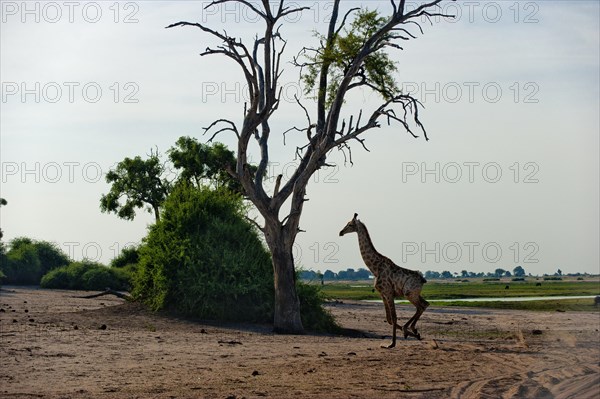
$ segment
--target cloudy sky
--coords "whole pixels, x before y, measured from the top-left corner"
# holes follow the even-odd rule
[[[308,188],[308,197],[295,250],[298,265],[320,271],[363,267],[355,236],[338,237],[338,232],[356,211],[369,229],[377,249],[403,266],[420,270],[485,271],[522,265],[528,273],[580,272],[599,273],[599,5],[598,1],[475,1],[444,4],[443,11],[457,16],[453,21],[441,17],[423,25],[423,34],[392,54],[398,65],[398,82],[425,105],[420,114],[431,140],[415,139],[394,124],[369,132],[365,137],[369,153],[355,146],[351,166],[335,150],[330,159],[338,167],[320,171]],[[198,56],[207,46],[218,44],[194,27],[165,30],[165,25],[182,20],[204,23],[249,42],[263,29],[248,9],[241,7],[209,7],[202,1],[63,2],[1,1],[0,79],[2,86],[0,109],[0,194],[9,204],[0,210],[1,225],[6,241],[21,235],[55,242],[76,260],[85,257],[108,263],[125,246],[140,242],[153,216],[141,211],[132,223],[99,212],[99,197],[109,190],[103,175],[122,158],[148,154],[153,148],[165,153],[181,135],[207,139],[202,130],[217,117],[241,121],[245,92],[240,72],[223,58]],[[280,31],[288,41],[286,56],[289,61],[302,47],[316,44],[311,31],[322,30],[331,10],[331,1],[295,1],[312,9],[286,20]],[[283,104],[272,124],[279,133],[304,120],[292,97],[301,93],[297,70],[289,63],[285,67]],[[289,135],[285,146],[281,135],[272,134],[270,176],[292,174],[294,146],[301,143],[301,135]],[[359,92],[347,101],[346,115],[376,107],[380,98],[367,92]],[[389,14],[389,1],[344,2],[344,8],[361,5]],[[219,140],[233,147],[234,139],[223,134]],[[304,97],[305,104],[314,111],[314,104]]]

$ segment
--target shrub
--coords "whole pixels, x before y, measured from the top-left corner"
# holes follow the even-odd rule
[[[558,281],[562,280],[562,278],[557,276],[547,276],[543,278],[543,280],[548,281]]]
[[[49,271],[58,267],[68,265],[70,261],[67,256],[55,244],[45,241],[36,241],[26,237],[20,237],[10,241],[10,248],[6,255],[2,254],[0,261],[0,268],[6,276],[6,282],[10,284],[25,285],[35,285],[40,283],[40,278]],[[1,251],[4,252],[4,246]]]
[[[66,266],[52,270],[42,277],[40,284],[42,288],[61,289],[88,290],[103,290],[107,288],[111,288],[115,290],[128,290],[131,276],[119,269],[112,269],[97,263],[86,261],[81,262],[74,262]]]
[[[511,281],[525,281],[525,278],[521,277],[516,277],[511,279],[513,280]]]
[[[6,284],[29,285],[39,284],[41,273],[41,264],[36,251],[33,245],[21,245],[14,249],[11,248],[6,257],[6,261],[2,268],[6,276]]]
[[[274,291],[270,257],[251,224],[244,219],[244,210],[241,197],[224,190],[199,189],[183,183],[175,188],[165,202],[160,221],[153,225],[140,250],[140,261],[134,284],[133,295],[142,300],[155,310],[168,308],[189,316],[212,319],[263,322],[272,320]]]
[[[223,189],[196,188],[185,183],[179,183],[164,203],[160,221],[153,225],[139,250],[139,261],[134,281],[133,297],[141,300],[155,310],[166,309],[188,316],[209,319],[257,322],[272,322],[274,302],[273,274],[270,254],[265,248],[253,226],[244,217],[246,210],[239,195]],[[323,300],[319,288],[298,283],[298,288],[303,324],[309,330],[336,332],[336,327],[332,316],[322,308]]]
[[[57,289],[67,289],[71,288],[71,283],[72,279],[68,271],[68,267],[64,267],[56,269],[49,272],[43,276],[40,282],[40,286],[44,288]]]
[[[53,243],[46,241],[35,241],[33,244],[39,258],[41,267],[41,274],[44,275],[49,271],[56,268],[68,265],[71,262],[67,255]]]
[[[301,282],[298,278],[296,287],[300,302],[301,310],[301,317],[303,325],[307,329],[319,332],[328,332],[333,333],[340,332],[341,328],[337,325],[334,318],[329,311],[323,308],[324,299],[320,287],[316,285],[308,284]]]
[[[121,268],[125,267],[129,265],[136,264],[139,262],[139,251],[137,247],[133,247],[127,248],[127,247],[122,250],[120,254],[111,261],[110,266],[114,268]]]

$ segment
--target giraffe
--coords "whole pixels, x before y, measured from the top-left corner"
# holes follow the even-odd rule
[[[393,261],[379,253],[374,247],[366,227],[361,221],[357,219],[358,214],[355,213],[353,219],[339,232],[340,236],[353,232],[357,233],[359,241],[359,247],[363,260],[375,277],[374,286],[379,292],[383,300],[386,312],[386,318],[388,323],[393,326],[392,342],[385,348],[393,348],[396,344],[396,334],[397,328],[403,331],[405,340],[409,335],[421,340],[420,335],[416,328],[416,323],[429,304],[420,294],[426,280],[419,271],[414,271],[397,266]],[[397,316],[395,307],[394,298],[405,296],[416,308],[416,313],[402,326],[397,325]]]

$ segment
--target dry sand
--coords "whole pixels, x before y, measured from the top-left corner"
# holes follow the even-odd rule
[[[430,307],[419,322],[423,341],[399,339],[395,349],[381,349],[380,345],[389,343],[391,328],[386,324],[383,304],[355,302],[330,305],[330,309],[344,327],[364,331],[364,336],[355,338],[323,335],[284,336],[271,334],[269,326],[219,324],[182,320],[151,312],[112,296],[93,299],[72,298],[82,292],[5,287],[0,292],[0,398],[11,398],[366,398],[600,398],[600,313],[530,312]],[[399,316],[405,320],[414,310],[408,306],[399,306]]]

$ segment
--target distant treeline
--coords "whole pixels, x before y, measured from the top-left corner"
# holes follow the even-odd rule
[[[323,274],[319,271],[305,270],[299,272],[300,279],[312,281],[313,280],[327,281],[344,280],[346,281],[351,280],[364,280],[372,278],[373,276],[369,270],[362,268],[356,270],[349,268],[348,270],[342,271],[336,273],[330,270],[326,270]]]
[[[492,278],[513,277],[520,278],[528,276],[522,266],[517,266],[511,271],[500,268],[495,269],[493,272],[475,272],[463,270],[460,273],[447,271],[438,272],[429,270],[424,273],[425,279],[441,279],[464,278]],[[362,268],[357,270],[349,268],[347,270],[338,272],[327,270],[323,274],[319,271],[305,270],[299,272],[299,277],[303,280],[311,280],[329,281],[342,280],[346,281],[359,280],[366,280],[374,277],[369,270]],[[585,275],[581,273],[575,273],[563,274],[559,268],[554,274],[544,274],[544,276],[552,276],[559,277],[564,276],[577,277]],[[528,275],[533,277],[531,274]]]

